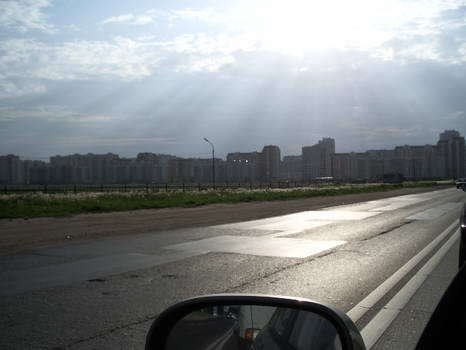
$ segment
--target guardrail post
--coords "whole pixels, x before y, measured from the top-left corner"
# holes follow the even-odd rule
[[[44,185],[44,193],[47,193],[47,185]]]
[[[182,192],[185,192],[185,184],[183,181],[182,186]]]
[[[77,189],[76,184],[74,184],[73,189],[74,194],[78,193],[77,192]]]
[[[165,183],[165,191],[168,192],[168,185],[169,184]]]

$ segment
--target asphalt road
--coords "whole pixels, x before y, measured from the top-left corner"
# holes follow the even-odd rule
[[[154,317],[167,306],[181,299],[201,294],[233,292],[288,295],[304,297],[331,304],[348,313],[362,330],[365,341],[381,349],[409,349],[413,347],[426,321],[455,272],[457,255],[457,221],[466,196],[461,190],[449,189],[298,213],[279,217],[226,225],[143,234],[127,237],[102,239],[34,250],[20,254],[0,257],[0,349],[43,348],[58,349],[143,348],[146,333]]]

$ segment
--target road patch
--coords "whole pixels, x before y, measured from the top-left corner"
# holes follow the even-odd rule
[[[194,241],[172,245],[164,247],[165,249],[180,250],[192,253],[200,253],[212,252],[246,254],[262,256],[298,258],[304,258],[324,252],[346,243],[346,241],[335,241],[333,240],[323,241],[290,238],[258,237],[232,236],[225,235]]]

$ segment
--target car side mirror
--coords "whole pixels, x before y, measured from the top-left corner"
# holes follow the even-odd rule
[[[355,325],[348,316],[333,307],[305,299],[273,296],[223,294],[199,297],[183,301],[168,308],[154,321],[147,335],[145,348],[170,350],[185,349],[231,350],[240,349],[277,349],[296,348],[348,350],[364,350],[365,346],[361,336]]]

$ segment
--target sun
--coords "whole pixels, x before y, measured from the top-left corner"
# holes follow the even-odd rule
[[[250,30],[254,33],[265,48],[298,54],[313,50],[333,48],[349,48],[354,47],[361,48],[370,47],[380,43],[388,37],[386,30],[377,23],[377,19],[383,10],[376,2],[368,0],[338,1],[327,0],[323,1],[303,0],[259,0],[254,2],[254,10],[251,9],[251,2],[248,6],[250,11],[243,10],[244,17]]]

